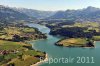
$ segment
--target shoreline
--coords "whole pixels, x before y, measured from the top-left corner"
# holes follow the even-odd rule
[[[29,66],[39,66],[41,64],[45,62],[48,61],[48,54],[46,52],[44,60],[35,63],[36,63]],[[44,40],[45,38],[34,40],[31,41],[32,40],[28,41],[32,46],[33,49],[37,51],[37,49],[34,49],[34,44],[32,45],[30,42],[32,42],[32,41]],[[30,26],[28,25],[30,27]],[[46,38],[46,39],[48,39]],[[39,30],[39,29],[38,29]],[[40,32],[41,32],[41,31]]]
[[[48,54],[46,54],[45,59],[36,63],[32,65],[29,66],[38,66],[47,61],[48,61]]]

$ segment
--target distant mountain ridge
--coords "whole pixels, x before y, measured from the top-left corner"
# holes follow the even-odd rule
[[[51,16],[55,14],[55,11],[41,11],[32,9],[20,8],[15,8],[13,9],[19,12],[23,13],[29,16],[30,17],[34,17],[38,19],[43,19]]]
[[[10,21],[23,20],[30,20],[31,18],[25,14],[19,12],[14,10],[9,7],[8,7],[1,5],[0,6],[0,20]]]
[[[56,12],[48,11],[42,11],[30,9],[24,8],[18,8],[10,7],[2,5],[0,5],[0,21],[4,20],[7,21],[11,21],[24,20],[28,21],[29,19],[29,21],[32,20],[43,19],[49,17],[55,13]]]
[[[32,9],[22,8],[14,8],[1,5],[0,6],[0,20],[12,21],[21,20],[36,20],[40,19],[49,20],[56,20],[54,19],[61,20],[61,19],[68,20],[72,20],[76,22],[88,22],[86,21],[93,22],[100,22],[100,9],[98,8],[93,7],[89,6],[89,7],[83,9],[73,10],[59,11],[41,11]]]
[[[83,9],[75,10],[69,10],[63,11],[59,11],[55,14],[52,16],[46,19],[66,19],[71,20],[84,22],[85,21],[98,22],[100,22],[100,9],[98,8],[93,7],[89,6],[89,7]]]

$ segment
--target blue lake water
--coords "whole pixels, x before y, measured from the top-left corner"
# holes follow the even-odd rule
[[[100,64],[100,42],[96,42],[95,45],[96,43],[96,47],[94,48],[73,48],[63,47],[55,46],[54,43],[61,39],[60,37],[56,37],[51,35],[49,35],[50,29],[44,26],[37,24],[35,24],[31,23],[33,24],[28,24],[29,26],[37,28],[42,32],[45,33],[47,33],[48,38],[43,40],[38,40],[30,43],[32,44],[34,49],[39,50],[44,52],[44,51],[48,54],[49,58],[55,58],[53,59],[58,58],[58,59],[61,58],[70,58],[68,57],[74,58],[73,62],[71,63],[67,62],[69,63],[61,63],[63,62],[58,63],[54,63],[48,64],[50,63],[44,63],[39,66],[99,66]],[[77,63],[77,62],[79,59],[80,56],[81,60],[79,60],[83,62],[85,63],[81,63]],[[90,62],[88,63],[86,63],[88,60],[88,58],[87,60],[88,57]],[[85,58],[85,62],[84,61],[84,57]],[[92,63],[93,62],[95,63]]]

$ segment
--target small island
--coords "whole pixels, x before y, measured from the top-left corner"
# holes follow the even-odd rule
[[[28,41],[42,39],[46,39],[47,37],[47,36],[39,31],[38,30],[38,29],[31,27],[29,27],[23,24],[12,24],[14,23],[7,24],[9,23],[5,24],[3,23],[1,24],[0,25],[0,66],[29,66],[38,62],[40,62],[40,57],[44,58],[44,59],[46,58],[46,54],[45,52],[37,51],[33,49],[31,43],[30,45]]]

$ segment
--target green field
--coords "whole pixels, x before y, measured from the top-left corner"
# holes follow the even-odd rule
[[[3,28],[0,32],[0,66],[23,66],[21,65],[25,66],[29,66],[36,63],[40,61],[39,57],[40,58],[41,57],[45,58],[45,53],[43,52],[37,51],[32,48],[32,47],[33,46],[26,41],[40,39],[44,37],[45,35],[40,32],[35,28],[27,27],[28,26],[18,27],[7,26]],[[15,36],[17,37],[14,37]]]
[[[28,66],[35,63],[39,61],[39,58],[38,57],[34,57],[36,56],[45,57],[45,54],[43,52],[32,50],[30,47],[32,46],[30,44],[26,44],[21,42],[14,42],[8,41],[0,40],[0,51],[3,50],[7,51],[10,53],[3,55],[4,54],[0,54],[0,65],[1,65],[5,66],[13,63],[15,66],[19,66],[23,65],[24,66]],[[27,63],[24,65],[22,64]],[[14,51],[16,52],[11,52]]]
[[[63,39],[57,42],[56,44],[68,47],[87,47],[87,43],[90,42],[85,38],[70,38],[68,39]]]
[[[100,41],[100,36],[93,36],[93,39],[96,41]]]

